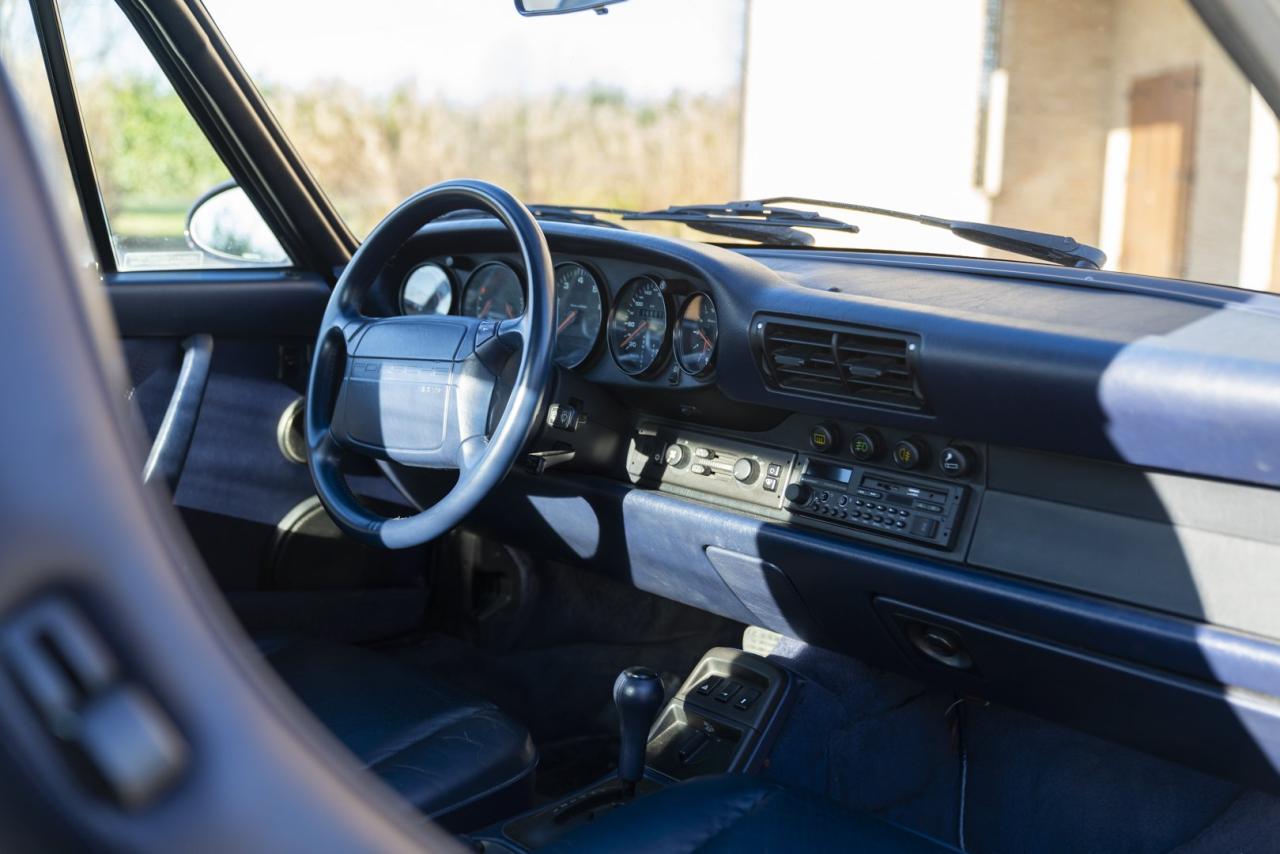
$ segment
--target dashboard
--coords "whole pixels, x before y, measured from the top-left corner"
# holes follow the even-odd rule
[[[558,259],[554,269],[556,301],[556,364],[567,369],[578,369],[601,351],[607,351],[617,369],[629,376],[644,378],[677,369],[690,377],[706,377],[714,366],[719,332],[715,298],[692,282],[653,272],[640,273],[611,283],[599,262],[568,258]],[[401,314],[455,314],[483,319],[506,320],[522,314],[526,303],[521,273],[511,259],[496,257],[444,257],[423,260],[404,273],[396,300]]]
[[[821,250],[724,247],[567,223],[545,223],[557,291],[557,371],[547,417],[523,468],[514,470],[464,524],[492,538],[736,620],[856,655],[877,665],[952,685],[959,695],[989,697],[1210,771],[1280,788],[1280,705],[1241,703],[1236,696],[1273,696],[1280,659],[1280,472],[1280,347],[1280,295],[1027,263]],[[518,254],[498,224],[469,220],[428,224],[403,248],[361,308],[366,315],[431,312],[505,318],[524,309]],[[433,473],[387,464],[395,482],[419,507],[431,502]],[[1186,739],[1191,719],[1202,738]]]

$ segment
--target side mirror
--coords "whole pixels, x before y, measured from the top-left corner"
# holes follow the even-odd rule
[[[202,251],[217,258],[248,264],[273,265],[289,264],[290,259],[276,237],[242,189],[233,181],[227,181],[212,188],[194,202],[187,215],[186,232],[189,242]]]
[[[520,14],[524,16],[531,16],[554,15],[593,10],[598,14],[606,14],[608,6],[625,0],[515,0],[515,5]]]

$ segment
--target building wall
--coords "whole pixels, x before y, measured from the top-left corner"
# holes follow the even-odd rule
[[[1070,14],[1064,14],[1064,4],[1034,0],[1004,0],[1001,66],[1008,78],[1006,102],[993,104],[993,110],[1004,110],[1003,158],[998,182],[991,186],[992,222],[1074,236],[1085,243],[1095,243],[1100,229],[1103,184],[1099,179],[1104,169],[1113,65],[1111,37],[1116,0],[1078,0],[1070,4]]]
[[[1165,0],[1117,0],[1112,45],[1112,71],[1108,108],[1112,156],[1118,158],[1121,150],[1127,155],[1126,129],[1129,119],[1129,92],[1135,78],[1197,65],[1200,73],[1193,172],[1186,240],[1185,277],[1226,283],[1238,280],[1241,266],[1241,240],[1248,175],[1251,111],[1251,87],[1187,4]],[[1123,222],[1123,191],[1107,193],[1110,220]],[[1113,258],[1119,259],[1119,244],[1105,247]],[[1118,230],[1113,226],[1109,239],[1116,240]],[[1113,169],[1111,180],[1123,173]]]

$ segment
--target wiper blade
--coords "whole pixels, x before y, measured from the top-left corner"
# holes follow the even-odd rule
[[[1099,270],[1108,258],[1101,249],[1076,241],[1073,237],[983,223],[948,219],[856,204],[798,197],[774,197],[751,202],[733,203],[737,205],[771,206],[777,204],[801,204],[852,211],[906,220],[933,227],[946,229],[960,238],[994,248],[1066,266]]]
[[[540,204],[530,204],[526,206],[537,219],[592,225],[625,230],[624,226],[616,222],[595,216],[595,212],[618,214],[626,213],[626,211],[614,209]],[[460,209],[441,215],[436,221],[441,221],[465,219],[492,218],[492,213],[479,209]]]
[[[540,204],[530,204],[526,206],[536,218],[557,221],[600,226],[617,229],[626,229],[621,224],[595,215],[597,213],[621,214],[625,212],[618,209],[575,206]]]
[[[859,229],[855,225],[811,211],[782,207],[772,204],[773,200],[737,201],[718,205],[700,204],[671,206],[663,210],[621,212],[622,220],[639,220],[679,222],[699,231],[778,245],[812,245],[814,241],[811,236],[795,229],[802,228],[835,230],[856,234]]]

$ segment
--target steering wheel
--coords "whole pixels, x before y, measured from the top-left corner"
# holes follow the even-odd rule
[[[392,549],[424,544],[454,527],[502,480],[536,430],[554,360],[554,300],[553,267],[545,237],[531,213],[506,190],[479,180],[455,180],[433,185],[399,204],[370,234],[348,264],[331,294],[317,339],[308,387],[305,418],[308,464],[319,497],[341,529],[362,541]],[[362,301],[389,260],[419,228],[439,216],[460,209],[482,209],[494,215],[513,236],[522,257],[528,294],[523,315],[502,322],[454,316],[367,317],[360,312]],[[342,473],[343,458],[353,454],[427,468],[458,470],[458,481],[443,499],[414,515],[389,519],[367,508],[353,494]],[[506,385],[515,351],[520,350],[514,380]]]

